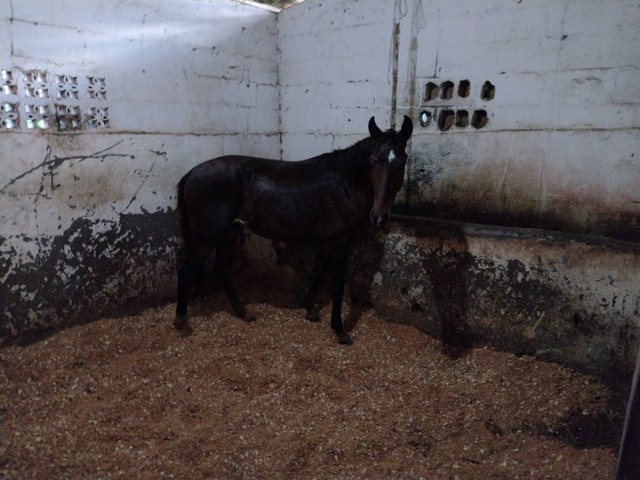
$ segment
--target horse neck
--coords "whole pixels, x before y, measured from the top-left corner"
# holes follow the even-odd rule
[[[368,137],[345,149],[335,151],[330,154],[326,154],[331,157],[329,162],[333,168],[342,178],[346,185],[358,191],[363,191],[370,194],[372,200],[373,194],[371,184],[371,165],[370,158],[374,148],[375,142],[372,138]]]

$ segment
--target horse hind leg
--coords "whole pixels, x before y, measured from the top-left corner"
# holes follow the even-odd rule
[[[351,337],[344,328],[342,320],[342,304],[344,293],[344,288],[347,262],[349,251],[349,244],[337,244],[331,253],[330,265],[331,273],[331,287],[332,301],[331,326],[335,333],[340,344],[345,345],[352,345],[353,342]]]
[[[238,227],[232,225],[221,234],[219,238],[214,265],[214,270],[219,280],[236,316],[246,321],[251,321],[255,320],[255,315],[248,310],[240,299],[233,284],[232,275],[233,258],[235,252]]]
[[[188,303],[194,281],[201,270],[202,266],[209,252],[199,254],[185,247],[181,253],[179,262],[176,313],[174,323],[174,327],[184,336],[190,335],[193,331],[188,320]]]
[[[319,288],[328,266],[329,260],[329,256],[326,244],[321,244],[318,250],[309,285],[303,301],[303,306],[306,310],[305,318],[310,321],[315,322],[320,321],[320,316],[319,307],[316,303],[316,299]]]

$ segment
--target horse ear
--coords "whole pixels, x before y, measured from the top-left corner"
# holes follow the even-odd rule
[[[412,134],[413,130],[413,124],[411,120],[408,116],[405,115],[404,118],[400,133],[401,138],[405,141],[408,141]]]
[[[374,116],[373,115],[369,121],[368,126],[368,127],[371,137],[376,138],[377,138],[383,135],[383,133],[377,125],[376,125]]]

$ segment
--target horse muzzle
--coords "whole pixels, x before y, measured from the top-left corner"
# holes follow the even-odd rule
[[[369,218],[370,222],[373,226],[378,228],[383,227],[387,222],[390,215],[386,212],[378,212],[373,209],[370,211]]]

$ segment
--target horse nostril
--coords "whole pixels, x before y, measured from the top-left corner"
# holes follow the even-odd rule
[[[388,213],[384,212],[380,214],[379,214],[373,210],[372,209],[369,216],[370,222],[374,227],[382,227],[387,221],[389,216]]]

